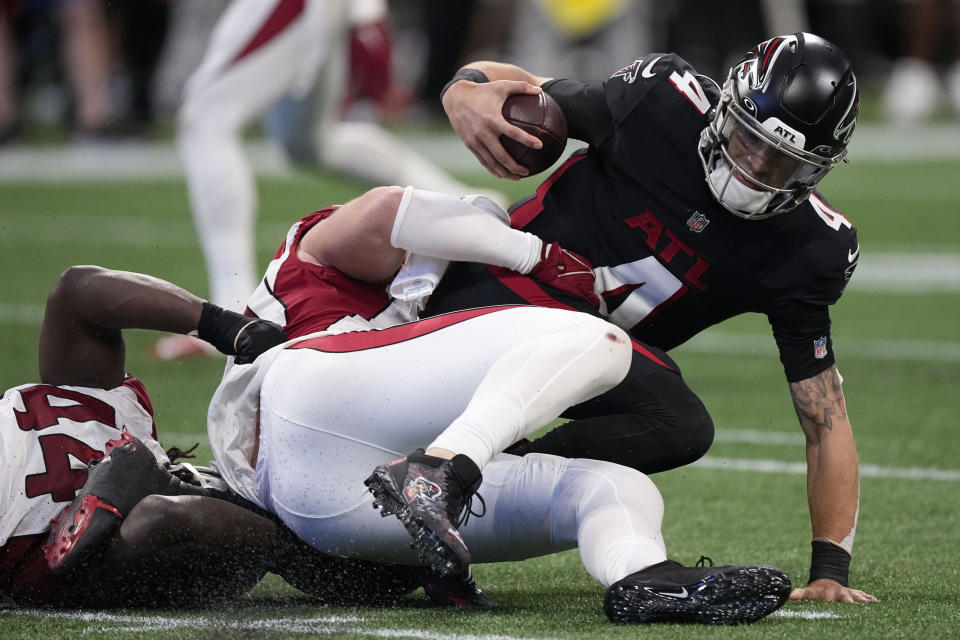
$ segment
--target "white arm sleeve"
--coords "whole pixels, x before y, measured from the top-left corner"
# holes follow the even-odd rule
[[[503,267],[522,273],[529,273],[540,259],[542,242],[536,235],[510,228],[508,215],[488,198],[474,196],[456,197],[448,195],[407,187],[399,205],[390,239],[392,246],[420,255],[454,261],[476,262]]]

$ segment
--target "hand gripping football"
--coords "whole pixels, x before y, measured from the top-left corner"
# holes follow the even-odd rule
[[[567,125],[565,117],[557,102],[544,91],[539,94],[514,94],[507,97],[502,108],[503,117],[510,123],[539,138],[543,144],[541,149],[531,148],[503,135],[500,136],[500,142],[515,161],[527,168],[532,176],[550,167],[559,159],[565,148],[567,140]]]

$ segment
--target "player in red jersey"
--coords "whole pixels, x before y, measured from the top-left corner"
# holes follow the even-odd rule
[[[39,604],[108,604],[168,602],[201,594],[214,597],[241,592],[253,585],[267,568],[267,552],[275,546],[276,528],[272,521],[230,502],[195,495],[174,497],[157,495],[146,499],[129,512],[115,541],[97,561],[95,569],[53,574],[43,551],[51,520],[69,505],[88,477],[87,463],[103,458],[108,441],[136,437],[146,458],[158,468],[169,460],[157,442],[152,404],[142,383],[124,371],[124,344],[120,329],[134,327],[182,333],[199,331],[199,336],[242,363],[253,360],[259,353],[286,339],[279,326],[220,309],[167,282],[144,275],[85,266],[64,271],[49,295],[39,342],[40,383],[19,385],[5,392],[0,402],[0,490],[4,499],[0,529],[0,592],[20,602]],[[194,584],[182,584],[182,562],[200,562]],[[216,521],[233,522],[231,531],[209,526]],[[203,510],[196,510],[197,499],[210,502]],[[192,553],[199,548],[209,549],[201,558]],[[235,559],[241,555],[251,559],[239,565]]]
[[[584,255],[596,267],[601,314],[647,345],[669,350],[712,325],[744,312],[764,313],[769,319],[806,443],[813,549],[809,584],[793,596],[831,601],[874,602],[873,596],[847,586],[859,501],[857,453],[835,363],[828,307],[838,300],[857,264],[859,248],[855,227],[815,190],[821,178],[843,160],[857,118],[859,93],[849,61],[834,45],[810,33],[774,37],[752,48],[730,71],[722,87],[674,53],[654,53],[636,59],[600,84],[542,77],[512,65],[486,61],[471,63],[455,76],[441,99],[455,131],[494,176],[516,179],[527,174],[498,143],[501,134],[528,145],[537,141],[503,119],[499,111],[507,94],[548,92],[564,110],[571,136],[589,144],[572,156],[531,195],[511,208],[511,224]],[[648,358],[635,357],[630,375],[610,393],[564,414],[574,419],[530,444],[525,450],[613,460],[649,473],[688,464],[704,454],[712,442],[713,424],[702,405],[677,374],[652,365]],[[502,274],[479,265],[458,264],[448,270],[426,309],[428,314],[473,306],[531,301],[531,295]],[[537,304],[569,304],[591,313],[592,309],[557,293],[537,298]]]

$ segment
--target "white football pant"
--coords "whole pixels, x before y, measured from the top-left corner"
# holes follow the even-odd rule
[[[394,518],[381,518],[363,482],[375,467],[435,441],[460,453],[468,452],[484,469],[480,492],[486,502],[486,515],[472,518],[461,530],[476,562],[516,560],[578,547],[586,569],[604,586],[667,557],[659,530],[664,506],[658,491],[644,474],[612,463],[538,455],[518,457],[496,452],[549,423],[567,408],[613,388],[626,375],[631,355],[630,343],[620,329],[589,315],[554,309],[515,307],[443,326],[445,316],[384,330],[310,338],[284,350],[267,370],[260,393],[260,444],[256,478],[258,498],[303,539],[323,553],[408,564],[418,563],[405,528]],[[453,431],[448,441],[440,434]]]

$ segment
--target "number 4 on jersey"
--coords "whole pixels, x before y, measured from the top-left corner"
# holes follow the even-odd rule
[[[19,428],[24,431],[41,431],[58,425],[61,419],[79,423],[91,421],[116,428],[115,410],[109,404],[85,394],[49,385],[35,385],[18,390],[24,406],[24,411],[15,410],[15,415]],[[44,472],[25,476],[25,493],[30,498],[50,494],[53,502],[68,502],[73,500],[77,489],[82,487],[87,477],[87,468],[75,469],[71,463],[71,456],[84,465],[92,460],[102,458],[104,453],[73,437],[63,434],[48,434],[37,437],[41,449],[45,467]]]
[[[677,71],[673,71],[669,77],[671,83],[675,86],[677,90],[684,94],[693,105],[701,114],[705,114],[710,108],[710,101],[696,77],[688,70],[681,76]]]
[[[104,453],[93,448],[81,441],[63,434],[40,435],[38,441],[42,451],[45,467],[44,473],[28,475],[25,479],[25,488],[27,497],[31,498],[49,493],[53,502],[69,502],[73,500],[76,492],[86,481],[88,472],[86,468],[80,469],[72,468],[70,458],[72,456],[84,464],[103,457]]]

